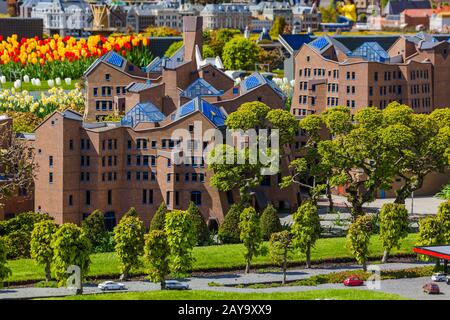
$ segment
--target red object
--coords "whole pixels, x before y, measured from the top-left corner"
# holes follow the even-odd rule
[[[416,253],[425,255],[429,256],[446,260],[450,260],[450,255],[438,251],[432,250],[431,251],[430,247],[414,247],[413,250]]]
[[[429,294],[440,294],[440,289],[438,285],[434,283],[428,283],[423,286],[423,291]]]
[[[343,282],[345,286],[362,286],[364,283],[365,282],[358,277],[356,276],[351,276],[346,279],[345,278],[344,282]]]

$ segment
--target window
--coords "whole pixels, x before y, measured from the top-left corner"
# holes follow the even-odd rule
[[[86,190],[85,195],[85,203],[86,205],[90,205],[91,203],[91,194],[89,190]]]
[[[226,193],[228,204],[234,204],[233,192],[230,190],[231,191],[227,191]]]
[[[185,181],[189,181],[189,178],[190,174],[189,173],[185,173]]]
[[[198,206],[201,205],[201,192],[199,191],[192,191],[191,194],[191,200],[194,204]]]
[[[171,175],[169,172],[167,175],[167,182],[170,182],[171,180]]]
[[[140,166],[141,164],[141,157],[142,156],[138,155],[136,157],[136,165]]]
[[[105,74],[105,81],[110,81],[111,77],[110,74]]]
[[[53,156],[49,156],[49,167],[53,167]]]
[[[153,141],[155,140],[151,141],[151,147],[152,149],[156,149],[157,147],[157,141]]]
[[[179,206],[179,192],[177,191],[175,191],[175,205],[178,206]]]
[[[108,191],[108,205],[112,205],[112,190],[108,190],[107,193]]]
[[[200,182],[204,182],[205,180],[205,174],[204,173],[200,173],[199,176],[199,180]]]
[[[147,204],[147,191],[148,190],[144,189],[142,191],[142,202],[143,204]]]
[[[74,145],[73,147],[73,141],[71,138],[69,141],[69,149],[72,150],[73,150]]]
[[[73,206],[73,195],[69,195],[69,200],[68,203],[69,201],[69,206]]]
[[[127,142],[127,148],[129,151],[132,147],[132,142],[133,141],[129,140]]]
[[[94,96],[98,96],[98,88],[93,88],[93,94]]]
[[[375,72],[374,75],[374,81],[377,82],[378,80],[378,72]]]
[[[156,156],[151,156],[151,165],[152,167],[156,166]]]
[[[131,165],[132,163],[131,159],[131,155],[127,155],[127,165]]]
[[[127,179],[128,181],[131,180],[131,172],[129,171],[127,171]]]
[[[170,203],[170,191],[167,191],[166,194],[166,205],[168,205],[169,207]]]
[[[138,170],[136,173],[136,180],[140,180],[141,178],[140,172]]]

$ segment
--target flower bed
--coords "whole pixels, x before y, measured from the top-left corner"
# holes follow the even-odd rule
[[[6,77],[8,81],[14,81],[26,75],[31,78],[37,78],[45,80],[59,77],[76,79],[80,78],[85,70],[92,64],[95,59],[112,50],[117,52],[138,66],[143,66],[151,62],[152,56],[147,47],[149,39],[140,34],[136,36],[131,35],[125,36],[110,37],[106,38],[98,35],[87,38],[78,40],[69,36],[63,38],[57,35],[46,39],[34,38],[23,38],[19,40],[16,34],[4,39],[0,35],[0,72]]]

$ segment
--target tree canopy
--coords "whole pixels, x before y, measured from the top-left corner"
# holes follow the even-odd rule
[[[255,63],[258,63],[260,47],[255,43],[250,40],[246,39],[242,37],[238,37],[230,40],[224,45],[223,49],[222,58],[225,69],[236,70],[254,70],[255,66]]]

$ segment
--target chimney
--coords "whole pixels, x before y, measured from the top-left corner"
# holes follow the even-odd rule
[[[203,36],[202,26],[203,24],[203,18],[199,16],[183,16],[183,29],[184,51],[184,62],[192,61],[195,63],[196,60],[195,55],[195,46],[198,45],[200,52],[202,52]]]

